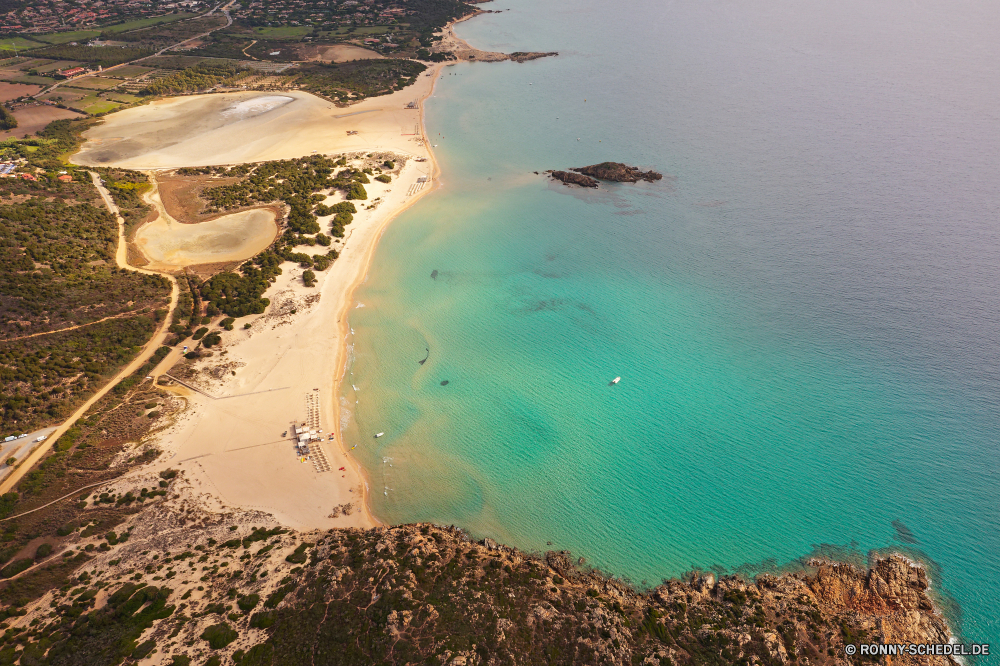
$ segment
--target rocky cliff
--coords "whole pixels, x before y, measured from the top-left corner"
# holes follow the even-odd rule
[[[863,642],[944,642],[948,628],[933,612],[924,571],[898,556],[876,560],[870,570],[817,561],[813,575],[762,576],[755,582],[706,574],[669,582],[643,593],[618,580],[578,568],[566,553],[528,554],[490,541],[474,542],[459,530],[423,524],[365,530],[349,529],[297,533],[269,523],[266,514],[208,513],[198,510],[171,487],[169,496],[142,509],[108,535],[92,530],[66,535],[51,558],[65,579],[40,567],[17,575],[4,584],[6,630],[0,646],[0,663],[97,666],[124,663],[187,665],[437,664],[459,666],[498,664],[724,664],[759,665],[864,663],[866,658],[845,656],[844,645]],[[891,664],[950,664],[945,656],[923,661],[900,659]],[[35,590],[32,599],[9,594],[11,585],[22,594]]]

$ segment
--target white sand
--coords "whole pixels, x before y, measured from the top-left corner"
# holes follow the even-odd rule
[[[265,296],[273,301],[266,314],[237,320],[237,330],[222,333],[225,355],[218,353],[198,365],[218,368],[218,378],[197,382],[210,396],[179,386],[173,390],[187,398],[191,405],[178,424],[162,436],[159,445],[166,453],[159,465],[181,469],[201,490],[215,496],[226,506],[267,511],[288,526],[301,529],[372,525],[377,522],[367,510],[363,473],[344,451],[339,432],[339,384],[345,369],[346,316],[354,289],[362,281],[379,238],[393,217],[433,188],[416,184],[419,178],[435,179],[438,171],[430,151],[420,139],[399,131],[423,123],[419,111],[401,111],[407,102],[429,96],[441,66],[436,66],[406,90],[339,111],[346,114],[366,110],[364,105],[386,109],[340,120],[327,116],[308,126],[323,142],[308,141],[291,130],[278,155],[269,147],[253,161],[300,156],[321,145],[323,152],[338,153],[379,149],[410,157],[400,173],[388,186],[374,181],[368,186],[369,203],[381,196],[381,203],[373,210],[358,209],[339,257],[325,273],[318,273],[318,286],[306,289],[301,280],[302,269],[285,263],[283,273]],[[311,461],[299,462],[289,436],[281,436],[294,423],[307,419],[310,396],[318,396],[319,427],[324,431],[321,447],[332,471],[318,472]],[[356,508],[351,516],[329,517],[333,507],[352,502]],[[194,154],[208,159],[211,149],[194,147]],[[359,135],[346,137],[345,125],[358,129]],[[239,328],[248,321],[253,323],[250,331]],[[239,161],[228,156],[215,163]],[[326,439],[332,430],[337,439]]]

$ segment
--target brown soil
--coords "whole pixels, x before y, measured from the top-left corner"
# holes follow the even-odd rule
[[[19,84],[4,82],[0,82],[0,102],[3,102],[27,95],[32,95],[40,91],[42,87],[37,85]]]
[[[40,105],[16,109],[13,113],[18,122],[18,127],[12,130],[0,132],[0,140],[13,137],[20,138],[33,134],[55,120],[86,117],[77,112],[46,105]]]
[[[207,203],[200,195],[205,190],[211,187],[233,184],[241,179],[236,177],[223,177],[203,175],[193,176],[182,176],[174,174],[157,177],[157,182],[161,199],[169,215],[179,222],[187,224],[193,224],[219,217],[222,213],[204,214]]]
[[[384,59],[383,55],[369,49],[349,44],[338,44],[334,45],[306,45],[298,47],[296,51],[298,59],[311,62],[345,62],[357,60]]]

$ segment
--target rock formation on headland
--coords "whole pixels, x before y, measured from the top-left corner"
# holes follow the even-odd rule
[[[605,181],[634,183],[643,180],[649,182],[654,182],[663,178],[662,174],[655,171],[642,172],[640,168],[616,162],[604,162],[602,163],[579,168],[572,168],[573,171]]]
[[[84,520],[73,521],[49,540],[56,545],[39,565],[7,575],[0,587],[6,630],[0,651],[5,663],[98,666],[126,663],[268,666],[307,664],[431,664],[457,666],[505,664],[722,665],[766,666],[881,663],[877,660],[845,657],[845,644],[947,642],[946,624],[933,613],[924,572],[898,555],[876,560],[868,572],[843,564],[816,562],[816,573],[760,577],[755,581],[697,573],[641,593],[621,581],[576,567],[564,551],[533,556],[486,539],[478,543],[459,530],[423,524],[383,528],[297,532],[280,527],[261,512],[212,513],[195,507],[191,490],[169,478],[163,495],[138,508],[110,503],[101,528],[83,530]],[[898,658],[892,665],[954,665],[948,657]],[[60,525],[76,504],[46,518],[31,514],[31,523]]]

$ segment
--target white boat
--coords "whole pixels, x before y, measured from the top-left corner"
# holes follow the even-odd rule
[[[617,377],[611,381],[611,385],[614,385],[619,383],[621,378],[620,376],[618,377]]]
[[[380,432],[376,434],[375,433],[375,438],[378,438],[384,435],[384,432]]]

